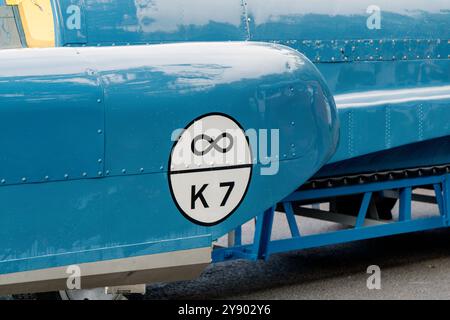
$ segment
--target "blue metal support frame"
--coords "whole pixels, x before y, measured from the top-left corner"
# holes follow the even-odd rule
[[[399,217],[399,221],[407,221],[411,220],[411,206],[412,188],[409,187],[401,189],[400,194],[400,206]]]
[[[444,206],[444,211],[443,218],[444,218],[447,225],[449,225],[450,223],[450,211],[449,207],[450,203],[450,178],[449,178],[444,181],[443,185],[444,203],[443,208]]]
[[[373,193],[372,192],[368,192],[364,194],[363,200],[359,211],[355,228],[359,228],[363,227],[367,214],[372,196]]]
[[[286,215],[287,220],[290,228],[290,230],[292,237],[299,237],[301,236],[295,217],[294,211],[291,202],[285,202],[283,204]]]
[[[272,231],[275,208],[271,208],[265,211],[261,216],[257,217],[255,233],[253,247],[253,255],[259,259],[268,259],[268,255],[267,255],[269,243],[270,243]]]
[[[213,253],[213,261],[217,262],[236,259],[247,259],[251,260],[262,259],[268,259],[272,254],[317,247],[379,237],[420,231],[439,228],[448,227],[450,223],[449,217],[450,203],[450,174],[439,176],[423,177],[373,183],[368,184],[325,189],[298,191],[293,193],[282,202],[291,233],[291,238],[280,240],[270,240],[275,209],[271,208],[257,217],[254,240],[252,244],[246,245],[238,244],[233,247],[216,249]],[[301,236],[295,217],[293,202],[300,201],[314,203],[323,199],[364,193],[364,195],[355,226],[349,229],[308,236]],[[375,225],[366,226],[364,225],[370,206],[373,193],[381,192],[389,190],[399,190],[399,220]],[[427,218],[413,219],[411,213],[412,189],[425,186],[433,186],[440,216]]]
[[[437,204],[438,204],[439,211],[443,216],[445,213],[444,203],[443,194],[443,190],[440,184],[434,184],[433,187],[435,192]]]

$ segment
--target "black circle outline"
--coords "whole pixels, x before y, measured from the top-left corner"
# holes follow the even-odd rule
[[[241,199],[234,209],[223,218],[221,220],[211,223],[207,223],[199,221],[195,219],[190,216],[180,207],[176,198],[174,194],[171,179],[171,168],[172,156],[175,148],[179,141],[179,137],[174,143],[171,150],[169,158],[167,175],[170,193],[175,204],[178,209],[183,215],[187,219],[197,225],[209,227],[217,225],[223,222],[229,218],[240,206],[246,197],[252,180],[253,170],[253,158],[252,149],[248,138],[245,134],[245,130],[241,124],[235,119],[229,115],[224,113],[218,112],[211,112],[198,117],[190,122],[184,129],[185,130],[192,126],[195,122],[207,117],[212,116],[222,116],[232,121],[241,129],[244,134],[246,138],[250,153],[251,162],[249,180],[247,186],[243,195]]]

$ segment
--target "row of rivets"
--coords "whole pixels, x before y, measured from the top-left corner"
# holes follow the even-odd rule
[[[22,183],[25,183],[29,181],[27,177],[22,177],[21,180]],[[63,180],[69,180],[70,176],[69,174],[64,174],[63,178],[65,179]],[[81,175],[85,178],[89,176],[87,172],[83,172]],[[5,179],[1,179],[0,182],[2,184],[6,184],[7,182],[7,180]],[[49,181],[50,180],[50,176],[46,175],[44,178],[45,181]],[[123,169],[121,170],[122,174],[126,174],[127,173],[127,169]],[[99,176],[103,176],[103,171],[98,171],[97,174]],[[145,169],[144,168],[140,168],[139,171],[140,173],[144,173],[145,171]],[[105,173],[105,175],[110,175],[110,170],[106,170]],[[162,166],[161,165],[160,170],[164,170],[164,166]]]
[[[403,40],[394,39],[392,40],[332,40],[328,41],[322,40],[304,40],[300,43],[307,47],[305,52],[303,52],[301,47],[296,49],[301,51],[308,56],[314,54],[314,52],[308,52],[307,48],[312,48],[313,45],[320,46],[324,45],[323,49],[327,50],[326,42],[330,43],[333,47],[329,48],[330,51],[339,50],[341,57],[332,56],[327,58],[317,54],[313,59],[317,62],[330,60],[331,62],[340,61],[348,61],[353,59],[345,54],[346,50],[342,47],[335,47],[340,43],[345,43],[346,45],[350,43],[356,43],[359,45],[363,43],[371,44],[371,46],[391,43],[394,47],[398,43],[423,43],[439,45],[442,43],[441,39],[401,39]],[[387,61],[399,59],[403,60],[416,59],[441,59],[443,56],[439,53],[432,54],[426,51],[445,50],[445,47],[432,47],[427,50],[418,48],[426,53],[422,55],[413,54],[414,49],[410,48],[406,49],[410,54],[407,55],[387,57],[383,54],[379,54],[381,48],[377,46],[375,49],[378,55],[372,55],[363,57],[359,56],[352,58],[357,61],[366,60],[375,61],[373,60]],[[273,41],[276,43],[280,43],[289,45],[293,45],[301,41],[293,40],[286,41]],[[350,50],[354,53],[356,51],[357,47],[353,45]],[[363,50],[368,48],[362,47]],[[450,54],[448,56],[450,59]]]

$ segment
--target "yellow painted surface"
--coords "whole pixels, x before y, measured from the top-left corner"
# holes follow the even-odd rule
[[[53,14],[50,0],[6,0],[6,4],[11,5],[16,5],[18,6],[23,28],[25,35],[27,46],[31,48],[44,47],[55,47],[55,36]]]

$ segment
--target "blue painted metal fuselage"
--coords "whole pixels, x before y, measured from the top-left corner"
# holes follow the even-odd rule
[[[309,1],[275,0],[152,0],[95,1],[91,0],[53,0],[57,46],[62,48],[35,50],[20,49],[0,51],[0,118],[1,124],[0,197],[6,208],[1,215],[0,274],[9,274],[200,248],[210,247],[211,242],[286,199],[312,176],[333,176],[449,163],[450,109],[450,1],[380,1],[375,5],[369,0]],[[229,115],[245,130],[280,130],[280,145],[276,160],[280,168],[276,175],[260,175],[264,163],[258,156],[252,163],[251,179],[244,199],[229,218],[219,224],[210,226],[193,223],[181,214],[168,182],[169,158],[174,147],[173,132],[188,126],[193,120],[212,113]],[[270,225],[271,215],[259,220],[262,230]],[[435,220],[431,227],[444,226],[448,221]],[[252,144],[253,155],[259,154],[257,145]],[[417,222],[407,230],[420,230]],[[448,183],[443,179],[431,183]]]
[[[316,64],[336,99],[341,126],[340,145],[330,163],[339,163],[340,174],[403,168],[411,164],[407,153],[394,160],[386,161],[381,157],[369,168],[366,162],[346,164],[345,160],[449,135],[448,108],[450,101],[450,26],[449,1],[429,2],[420,0],[382,1],[355,0],[296,1],[261,0],[183,1],[172,0],[103,2],[93,1],[61,0],[54,3],[60,24],[58,40],[60,46],[80,45],[95,46],[197,41],[261,41],[287,45],[299,51]],[[64,23],[71,14],[65,9],[70,5],[81,6],[81,30],[68,30]],[[431,157],[424,151],[415,164],[420,165],[444,164],[450,161],[448,154]],[[334,175],[335,166],[331,165],[320,172],[319,176]]]
[[[0,198],[7,208],[1,216],[0,274],[11,274],[78,264],[82,264],[200,248],[211,248],[211,242],[254,217],[256,212],[263,210],[288,195],[326,163],[336,148],[338,136],[337,115],[332,97],[316,68],[303,56],[290,48],[271,44],[251,43],[190,43],[150,46],[89,48],[58,48],[34,50],[21,49],[0,51],[0,115],[2,144]],[[284,139],[280,140],[279,155],[272,155],[279,168],[277,175],[261,175],[265,165],[258,156],[258,147],[253,142],[252,176],[245,196],[228,220],[213,226],[204,226],[191,222],[182,215],[172,197],[168,181],[169,161],[177,130],[185,128],[194,119],[211,113],[224,114],[234,119],[246,130],[276,130]],[[271,61],[271,65],[261,69],[266,61]]]

